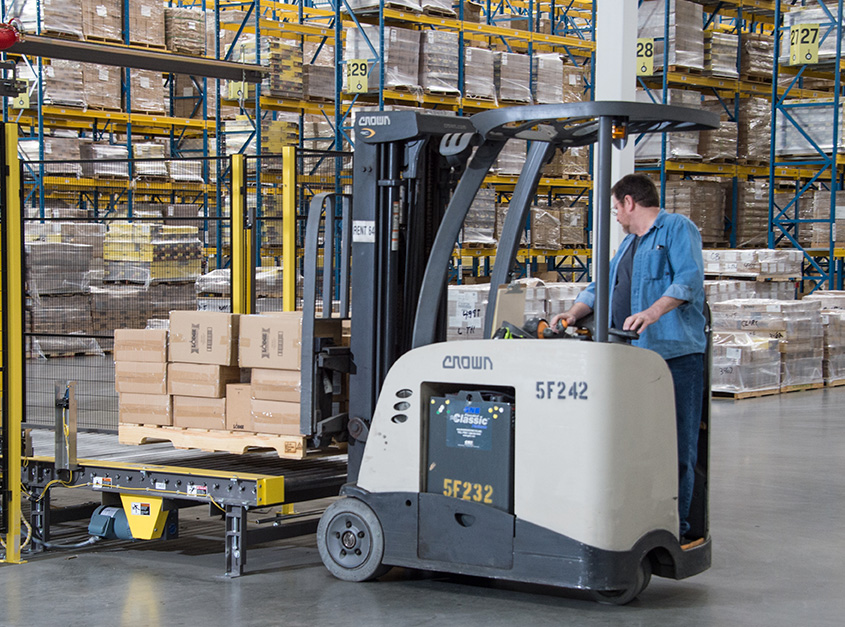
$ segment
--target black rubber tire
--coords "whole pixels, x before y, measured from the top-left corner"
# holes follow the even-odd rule
[[[378,518],[371,508],[363,502],[353,497],[345,497],[331,504],[324,513],[318,525],[317,534],[318,551],[325,566],[334,576],[341,580],[359,582],[374,579],[387,573],[391,567],[381,564],[384,553],[384,541],[383,530]]]
[[[635,599],[640,593],[644,591],[650,582],[652,571],[651,561],[646,557],[642,561],[637,571],[636,583],[626,590],[604,591],[592,590],[593,599],[599,603],[607,605],[626,605]]]

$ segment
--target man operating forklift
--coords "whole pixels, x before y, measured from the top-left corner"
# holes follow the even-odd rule
[[[679,475],[678,498],[681,544],[690,544],[695,539],[686,537],[690,529],[689,515],[693,492],[699,428],[701,418],[706,346],[702,246],[700,234],[694,223],[686,217],[661,210],[658,191],[651,179],[643,174],[631,174],[620,179],[611,190],[612,210],[626,235],[610,264],[610,327],[638,332],[639,338],[632,344],[657,352],[665,359],[673,376],[677,426]],[[591,283],[570,309],[551,320],[554,328],[560,321],[570,326],[593,311],[595,300],[595,284]]]

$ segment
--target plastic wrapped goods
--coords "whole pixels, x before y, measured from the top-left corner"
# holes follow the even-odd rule
[[[447,308],[447,341],[462,340],[483,339],[484,323],[486,313],[489,285],[485,284],[478,285],[448,285]]]
[[[699,131],[684,131],[666,134],[666,158],[673,159],[697,159],[701,157],[698,152],[699,136]],[[653,161],[662,159],[662,139],[659,133],[643,135],[635,147],[635,159],[639,161]],[[667,93],[667,100],[665,104],[695,108],[701,108],[701,95],[695,91],[676,89],[669,89]],[[660,93],[655,91],[650,93],[643,90],[637,90],[637,102],[652,103],[652,98],[661,98]]]
[[[531,61],[530,56],[516,53],[494,52],[494,61],[495,83],[499,101],[515,103],[533,103],[533,98],[531,91]]]
[[[93,245],[49,242],[33,242],[25,245],[28,293],[34,296],[84,293],[88,286],[88,276],[93,256]]]
[[[521,286],[525,291],[525,299],[524,320],[513,323],[520,325],[532,318],[546,318],[546,301],[547,295],[545,283],[539,279],[535,278],[522,278],[511,283]]]
[[[145,45],[153,47],[165,47],[165,32],[164,3],[156,0],[132,0],[128,5],[128,12],[130,43],[138,45]]]
[[[494,78],[494,53],[489,50],[469,47],[465,49],[464,81],[464,97],[471,99],[481,99],[496,102],[496,88]]]
[[[823,370],[825,383],[838,382],[845,379],[845,311],[841,307],[834,310],[824,309],[821,313],[822,322],[824,330],[824,347]]]
[[[42,97],[45,105],[85,108],[87,105],[83,74],[83,64],[78,62],[56,59],[44,64],[41,71]],[[30,82],[37,82],[37,76],[32,72],[33,67],[37,73],[37,66],[29,66],[21,62],[17,64],[17,73],[18,79]],[[34,99],[32,105],[36,105]]]
[[[105,285],[100,287],[91,287],[90,292],[93,333],[97,335],[112,335],[116,329],[125,328],[141,329],[145,327],[148,316],[149,305],[148,290],[143,287],[122,285]],[[113,345],[113,340],[101,340],[100,344],[103,349],[110,350]]]
[[[105,110],[120,110],[122,97],[121,80],[121,70],[115,67],[96,64],[82,63],[84,95],[87,106],[92,109]]]
[[[129,178],[129,152],[127,146],[95,143],[83,143],[80,150],[81,158],[85,160],[82,164],[84,176],[88,177]]]
[[[784,65],[790,63],[789,48],[791,26],[801,24],[820,24],[818,56],[820,60],[830,60],[836,58],[837,34],[836,19],[832,22],[825,9],[821,7],[819,2],[812,2],[803,7],[790,7],[789,12],[783,14],[783,31],[779,62]],[[835,18],[838,11],[836,0],[825,3],[830,14]],[[838,31],[843,31],[843,16],[839,16]],[[826,37],[823,35],[830,30]]]
[[[795,300],[795,284],[790,281],[767,281],[731,280],[723,279],[721,280],[705,280],[705,292],[708,303],[714,303],[743,298],[759,298],[779,300]]]
[[[656,71],[663,68],[665,58],[666,65],[704,70],[704,46],[702,6],[685,0],[646,0],[641,3],[638,12],[638,38],[655,38],[654,47],[654,67]],[[667,3],[669,8],[669,31],[665,34],[665,14]],[[664,56],[664,38],[668,38],[668,51]]]
[[[419,77],[422,88],[427,92],[436,94],[461,95],[458,86],[459,62],[459,35],[455,32],[431,30],[425,30],[421,34]]]
[[[6,10],[5,19],[19,18],[25,32],[33,34],[61,34],[68,35],[81,39],[83,38],[83,13],[81,0],[5,0]]]
[[[449,17],[457,17],[458,13],[452,6],[452,0],[421,0],[421,6],[424,13],[434,15]]]
[[[717,274],[741,276],[751,278],[762,277],[776,277],[791,278],[800,277],[803,257],[803,251],[792,249],[706,249],[703,251],[704,269],[706,274]]]
[[[733,163],[738,157],[738,122],[730,120],[721,101],[711,101],[703,103],[706,109],[720,115],[720,126],[716,129],[699,133],[698,152],[704,161],[711,162],[715,161],[720,162],[728,161]]]
[[[146,142],[144,143],[138,142],[133,144],[135,175],[139,177],[166,178],[168,175],[167,162],[164,160],[165,156],[165,146],[161,144]]]
[[[81,0],[82,8],[82,29],[86,40],[101,40],[122,42],[123,22],[123,0]]]
[[[552,208],[556,210],[560,219],[560,235],[561,247],[564,248],[571,246],[584,246],[587,242],[587,215],[588,209],[585,202],[578,201],[572,204],[568,201],[556,201],[552,204]]]
[[[564,64],[563,69],[563,78],[561,102],[565,103],[580,102],[588,98],[585,95],[585,77],[589,76],[589,65],[585,66]]]
[[[285,40],[274,38],[269,41],[269,56],[271,72],[269,93],[272,97],[298,100],[303,98],[304,93],[303,86],[303,57],[302,50],[298,44]],[[330,86],[334,86],[332,81]]]
[[[759,247],[767,245],[767,237],[769,221],[769,189],[768,180],[750,180],[739,179],[737,183],[738,189],[737,214],[737,221],[735,225],[737,246],[744,247]]]
[[[69,222],[57,224],[62,243],[91,245],[92,249],[92,259],[102,259],[103,255],[103,246],[106,229],[105,225],[101,223]]]
[[[711,389],[715,392],[724,392],[737,393],[751,391],[778,389],[780,384],[780,357],[777,340],[742,333],[716,332],[712,338],[712,352]]]
[[[27,331],[36,335],[28,338],[28,352],[30,357],[41,358],[82,354],[91,355],[102,355],[102,349],[96,340],[89,337],[92,333],[91,309],[89,297],[85,295],[73,296],[43,296],[39,299],[27,300]]]
[[[81,177],[82,173],[82,168],[79,161],[81,140],[75,137],[45,137],[43,143],[44,173],[48,175]],[[19,142],[19,151],[25,161],[39,161],[39,148],[37,140],[23,140]],[[34,164],[33,168],[37,171],[38,166]]]
[[[501,237],[509,209],[509,205],[505,203],[497,203],[496,208],[496,239],[501,241]],[[527,231],[523,228],[520,240],[520,247],[526,247],[529,245]]]
[[[818,290],[803,297],[803,301],[820,301],[822,309],[829,310],[845,310],[845,291],[841,290]]]
[[[548,319],[566,311],[572,307],[577,297],[588,285],[586,282],[568,282],[560,283],[546,282],[546,314]]]
[[[333,31],[327,28],[322,38],[318,38],[308,39],[303,42],[302,51],[303,64],[318,65],[316,66],[335,68],[335,49],[333,45],[329,44],[325,38],[333,38]],[[316,27],[316,24],[311,25]]]
[[[815,100],[809,101],[793,100],[788,104],[801,104],[802,106],[789,108],[789,114],[799,126],[797,126],[784,115],[782,111],[778,111],[776,142],[776,155],[815,156],[819,154],[810,142],[804,135],[806,133],[824,153],[831,154],[834,146],[833,125],[833,101],[821,101]],[[845,125],[840,125],[836,146],[840,149],[845,143]],[[845,106],[840,104],[839,120],[845,119]]]
[[[771,104],[766,98],[740,98],[738,116],[738,154],[741,159],[755,162],[768,163],[770,159],[771,135]]]
[[[738,35],[709,30],[705,35],[704,46],[705,70],[715,76],[731,78],[739,78],[737,67],[737,56],[739,41]]]
[[[703,241],[707,242],[718,243],[726,241],[724,208],[725,204],[724,188],[720,182],[700,180],[671,180],[666,182],[664,198],[664,205],[667,212],[681,214],[690,218],[699,229]]]
[[[520,175],[525,164],[526,152],[526,142],[514,139],[507,142],[498,157],[494,165],[493,170],[501,175]]]
[[[164,14],[165,28],[165,43],[168,50],[182,54],[200,56],[206,53],[206,37],[205,12],[188,8],[167,7]]]
[[[560,236],[561,228],[560,215],[557,211],[546,206],[536,206],[531,208],[531,226],[530,231],[532,248],[543,250],[559,250],[561,246]]]
[[[212,97],[214,89],[212,80],[208,80],[208,98],[204,101],[202,87],[202,79],[180,74],[172,74],[171,98],[170,103],[173,116],[181,118],[214,118],[216,114],[216,98]],[[203,108],[205,103],[205,112]]]
[[[335,95],[335,71],[333,67],[319,65],[305,64],[303,67],[304,91],[305,97],[309,100],[320,100],[329,101],[334,99]]]
[[[131,111],[147,113],[164,113],[166,108],[165,103],[165,94],[162,73],[155,71],[133,69],[125,71],[130,72],[131,96]],[[128,103],[124,103],[124,108],[129,109]]]
[[[536,86],[535,101],[539,104],[555,104],[564,102],[563,97],[564,73],[564,64],[559,54],[555,53],[536,54],[534,66],[536,78],[535,82]]]
[[[419,70],[420,32],[396,27],[384,27],[384,87],[390,89],[406,89],[412,91],[420,91]],[[374,59],[370,44],[377,52],[379,49],[379,27],[361,24],[361,28],[351,28],[347,31],[345,59]],[[369,77],[370,91],[378,91],[380,67],[376,61],[372,66]]]
[[[744,32],[741,36],[741,76],[761,77],[771,79],[773,74],[774,41],[771,36]]]
[[[491,188],[483,188],[478,191],[465,219],[462,234],[462,243],[495,244],[496,200],[496,191]]]
[[[827,248],[831,240],[838,245],[845,237],[845,192],[839,191],[836,195],[835,205],[833,209],[834,223],[830,225],[831,209],[831,192],[819,190],[815,192],[812,205],[813,209],[812,217],[816,220],[824,220],[812,224],[812,246],[817,247]]]
[[[202,245],[198,237],[198,228],[191,226],[170,226],[146,223],[112,224],[106,236],[104,248],[105,270],[105,280],[147,284],[164,281],[195,281],[200,274],[202,263]]]

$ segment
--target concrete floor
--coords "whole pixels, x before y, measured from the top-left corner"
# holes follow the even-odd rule
[[[0,567],[0,625],[229,625],[557,625],[818,626],[843,625],[845,606],[845,387],[755,399],[713,402],[711,504],[714,545],[712,570],[682,583],[655,578],[642,596],[627,607],[600,606],[573,592],[395,570],[377,583],[349,584],[333,579],[322,566],[312,537],[266,545],[250,550],[247,576],[232,580],[223,577],[222,524],[195,519],[194,535],[167,543],[100,545],[82,553],[58,553],[34,559],[25,565]]]

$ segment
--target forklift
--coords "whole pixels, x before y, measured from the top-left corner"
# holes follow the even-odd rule
[[[705,111],[633,102],[589,102],[504,108],[458,118],[412,112],[371,112],[357,118],[351,220],[351,351],[353,367],[349,377],[349,481],[321,518],[317,534],[319,553],[329,572],[345,581],[376,579],[394,566],[586,590],[602,603],[627,604],[646,588],[652,575],[682,580],[708,569],[711,561],[708,509],[709,384],[705,389],[690,534],[700,540],[682,548],[679,537],[677,448],[673,386],[669,368],[658,354],[623,342],[627,333],[608,328],[609,289],[610,171],[611,152],[642,133],[710,130],[719,127],[718,116]],[[491,339],[499,287],[509,282],[525,221],[544,166],[556,151],[596,143],[594,275],[597,295],[593,329],[558,341]],[[447,268],[465,216],[501,150],[508,141],[528,141],[526,161],[512,197],[493,266],[483,340],[445,342]]]

